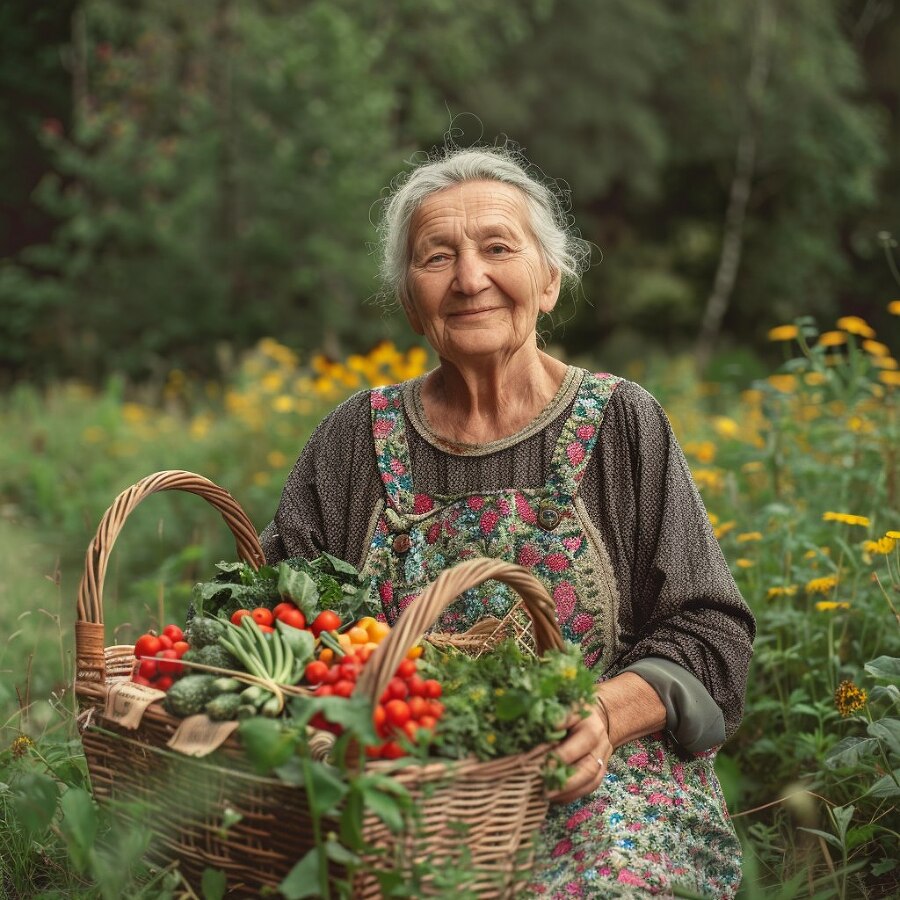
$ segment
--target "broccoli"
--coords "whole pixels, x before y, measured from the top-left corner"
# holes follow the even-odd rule
[[[214,643],[200,648],[197,652],[196,662],[209,666],[230,671],[243,670],[243,666],[240,665],[235,657],[222,646]]]
[[[205,617],[194,617],[187,626],[185,632],[185,640],[190,644],[191,648],[199,649],[216,643],[220,637],[224,634],[225,628],[223,623],[215,618]]]
[[[223,693],[215,697],[206,703],[205,711],[209,718],[215,721],[221,721],[233,719],[238,716],[238,710],[243,701],[239,693]]]
[[[205,705],[212,695],[215,676],[204,674],[191,674],[182,677],[173,684],[166,693],[164,704],[167,710],[174,715],[181,717],[185,717],[197,714],[203,711]]]

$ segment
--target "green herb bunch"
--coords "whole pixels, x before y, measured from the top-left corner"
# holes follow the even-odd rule
[[[564,724],[573,709],[584,708],[594,700],[595,675],[584,664],[579,646],[569,643],[561,650],[550,650],[540,658],[524,652],[514,640],[507,640],[475,660],[455,650],[429,652],[422,676],[438,678],[444,687],[445,712],[431,748],[434,755],[458,759],[472,754],[482,760],[524,752],[542,743],[559,741],[565,734]]]

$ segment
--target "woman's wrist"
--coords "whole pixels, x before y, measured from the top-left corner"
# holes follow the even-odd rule
[[[614,749],[628,742],[665,729],[666,725],[666,709],[654,688],[640,676],[632,672],[625,672],[599,684],[595,691],[598,713],[605,723],[610,742]]]

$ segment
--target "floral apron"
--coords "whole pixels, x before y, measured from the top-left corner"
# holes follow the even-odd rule
[[[580,643],[586,663],[605,676],[616,649],[618,593],[607,552],[578,495],[578,487],[597,440],[606,403],[622,379],[585,374],[555,450],[547,481],[541,488],[509,489],[448,498],[414,493],[400,385],[371,391],[372,428],[379,471],[386,499],[372,517],[370,547],[362,571],[377,582],[385,616],[390,624],[442,570],[474,555],[502,559],[528,567],[552,593],[563,638]],[[537,844],[531,895],[545,898],[626,897],[648,893],[670,895],[674,885],[712,897],[733,897],[740,882],[740,849],[713,769],[714,751],[693,755],[682,753],[667,735],[657,734],[621,746],[611,757],[603,783],[591,794],[566,805],[552,804]],[[435,630],[462,632],[486,615],[502,618],[516,600],[508,586],[491,582],[465,592],[437,621]]]

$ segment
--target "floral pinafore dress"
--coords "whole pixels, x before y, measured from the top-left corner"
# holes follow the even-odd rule
[[[373,513],[372,536],[362,573],[375,577],[387,621],[391,624],[442,570],[474,555],[503,559],[529,568],[552,593],[563,638],[581,644],[586,663],[604,676],[615,651],[617,591],[607,552],[578,497],[578,485],[598,439],[605,406],[621,378],[585,373],[555,451],[547,480],[543,487],[441,497],[415,493],[403,411],[402,388],[397,385],[371,391],[372,428],[378,467],[386,495],[382,509]],[[603,784],[592,794],[565,805],[551,805],[537,845],[530,895],[546,898],[599,898],[641,896],[647,893],[670,895],[673,885],[710,897],[733,897],[740,882],[740,847],[730,822],[713,768],[714,753],[680,754],[671,739],[661,733],[625,744],[612,755]],[[466,591],[438,620],[435,630],[461,632],[486,615],[502,617],[516,600],[507,586],[492,582]]]

